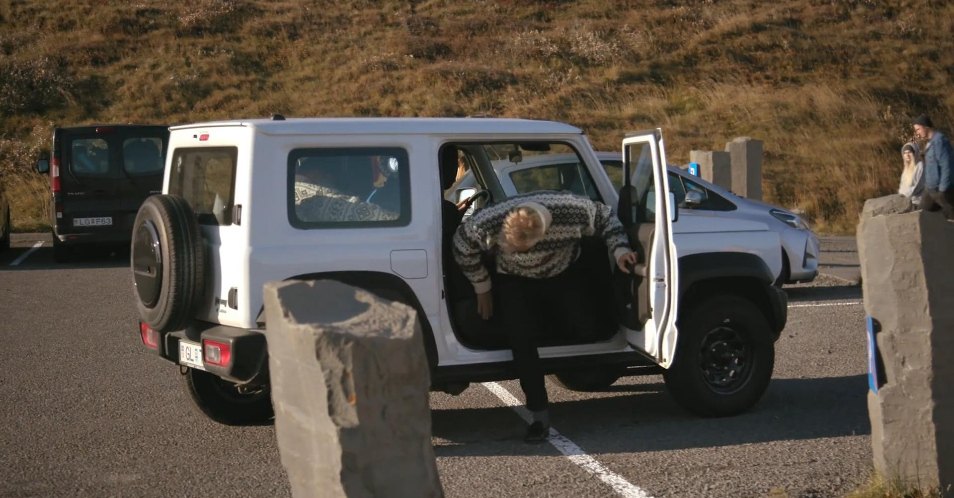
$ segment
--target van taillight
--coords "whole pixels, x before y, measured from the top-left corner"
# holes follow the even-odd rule
[[[58,156],[53,156],[51,162],[50,172],[50,176],[51,188],[53,193],[58,193],[61,191],[60,174],[60,160]]]
[[[159,346],[159,333],[143,322],[139,322],[140,333],[143,344],[149,349],[158,350]]]
[[[231,348],[230,344],[223,342],[207,339],[202,339],[203,351],[203,359],[206,364],[217,365],[217,366],[226,367],[230,366],[231,358]]]
[[[112,133],[116,130],[112,127],[96,127],[95,129],[95,133],[100,134],[105,134]]]

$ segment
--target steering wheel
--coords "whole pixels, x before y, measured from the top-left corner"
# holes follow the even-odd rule
[[[473,195],[462,201],[458,202],[456,206],[459,211],[467,211],[478,199],[483,198],[485,202],[490,200],[491,196],[490,192],[487,190],[479,190],[473,194]]]

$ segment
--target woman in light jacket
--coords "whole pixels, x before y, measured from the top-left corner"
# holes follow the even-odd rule
[[[903,162],[903,168],[898,193],[910,199],[915,206],[919,206],[924,187],[923,168],[923,163],[918,144],[912,141],[905,144],[901,150]]]

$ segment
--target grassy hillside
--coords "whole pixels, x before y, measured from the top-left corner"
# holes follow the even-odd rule
[[[853,232],[864,199],[893,192],[900,173],[900,146],[910,136],[909,117],[927,111],[941,130],[954,131],[954,3],[944,0],[774,0],[642,0],[380,1],[278,0],[109,1],[0,0],[0,176],[15,201],[14,222],[19,228],[35,228],[45,222],[45,184],[29,171],[38,148],[48,140],[52,126],[99,122],[143,122],[178,123],[211,119],[266,116],[276,112],[291,116],[443,116],[488,115],[563,120],[585,129],[596,148],[615,149],[626,130],[663,127],[671,163],[686,163],[690,149],[723,150],[725,142],[743,134],[765,141],[764,193],[768,201],[804,211],[819,232]]]

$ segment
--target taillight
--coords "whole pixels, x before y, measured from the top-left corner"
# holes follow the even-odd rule
[[[60,160],[59,156],[54,155],[51,160],[50,175],[51,189],[54,194],[61,192],[60,173]]]
[[[140,333],[142,342],[146,347],[157,351],[159,347],[159,333],[143,322],[139,322]]]
[[[223,342],[207,339],[203,339],[202,343],[203,347],[203,357],[204,363],[224,367],[230,366],[231,358],[231,348],[230,344]]]

